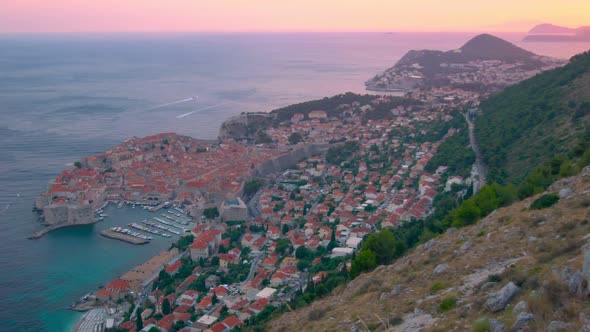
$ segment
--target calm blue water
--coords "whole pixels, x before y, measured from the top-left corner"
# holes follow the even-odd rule
[[[471,36],[464,34],[374,34],[191,35],[187,34],[144,35],[140,34],[112,35],[0,36],[0,272],[0,331],[66,331],[79,315],[64,309],[68,304],[169,246],[164,239],[139,247],[100,237],[97,232],[114,224],[125,224],[143,219],[148,212],[137,209],[109,209],[110,217],[96,225],[55,231],[40,240],[26,240],[29,234],[40,228],[31,210],[34,197],[45,190],[47,182],[69,164],[84,156],[98,153],[133,135],[143,136],[165,131],[171,131],[199,138],[214,138],[223,119],[244,111],[267,111],[296,102],[347,92],[364,92],[364,81],[390,66],[409,49],[452,49],[460,46]],[[542,54],[566,57],[589,48],[587,44],[524,44],[526,48]],[[159,105],[186,99],[198,95],[198,100],[163,107]],[[191,115],[178,119],[179,115],[194,111]]]

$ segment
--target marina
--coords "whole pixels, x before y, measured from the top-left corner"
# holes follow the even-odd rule
[[[136,229],[144,231],[150,233],[165,237],[169,238],[171,235],[161,232],[157,230],[154,230],[148,227],[135,223],[132,223],[127,226],[129,226]]]
[[[107,229],[109,230],[104,230],[100,232],[101,235],[106,237],[108,238],[115,239],[133,244],[139,245],[140,244],[146,244],[150,242],[149,240],[140,238],[123,233],[115,231],[111,230],[113,229]]]
[[[175,230],[170,227],[162,226],[162,225],[152,221],[145,220],[141,222],[147,225],[152,226],[171,233],[176,235],[180,235],[180,232],[179,232]]]
[[[154,238],[141,232],[157,235],[164,238],[170,238],[174,235],[180,236],[189,231],[192,222],[191,217],[187,215],[185,211],[176,206],[171,206],[169,201],[158,206],[157,210],[165,207],[167,209],[165,213],[161,213],[158,217],[152,217],[154,220],[145,219],[140,222],[126,224],[131,229],[120,227],[112,227],[101,232],[101,235],[111,238],[134,244],[142,244],[150,242]],[[155,210],[153,205],[127,201],[107,201],[94,211],[98,221],[101,221],[110,216],[103,211],[108,206],[109,202],[114,204],[118,208],[125,206],[133,208],[137,206],[142,206],[144,210],[151,212]]]

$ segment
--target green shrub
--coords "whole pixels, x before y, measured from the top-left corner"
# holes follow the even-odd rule
[[[450,296],[443,299],[439,306],[440,311],[442,312],[446,312],[452,309],[456,306],[457,300],[457,298],[453,296]]]
[[[445,282],[441,281],[437,281],[431,286],[430,291],[433,294],[437,292],[442,289],[446,288],[447,286],[447,284]]]
[[[483,318],[478,320],[474,323],[473,330],[475,332],[487,332],[491,331],[491,326],[489,320],[485,318]]]
[[[530,208],[533,209],[538,210],[547,208],[552,206],[557,203],[560,199],[558,195],[554,194],[544,194],[537,199],[531,204]]]

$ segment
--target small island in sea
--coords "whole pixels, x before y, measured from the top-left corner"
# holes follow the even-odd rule
[[[571,28],[544,23],[536,26],[531,29],[524,38],[523,41],[528,42],[590,42],[590,26],[583,26],[576,28]]]

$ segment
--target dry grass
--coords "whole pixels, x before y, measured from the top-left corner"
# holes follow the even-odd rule
[[[460,293],[452,294],[460,300],[455,308],[443,313],[438,310],[442,300],[451,295],[443,293],[443,289],[461,286],[465,277],[493,263],[516,257],[522,258],[516,265],[503,273],[485,280],[498,282],[491,291],[495,291],[511,280],[522,287],[520,294],[512,301],[512,305],[523,299],[528,302],[530,310],[536,317],[534,329],[543,330],[551,320],[576,321],[580,312],[590,313],[590,304],[571,295],[553,275],[552,268],[567,266],[574,269],[580,269],[583,261],[580,248],[586,242],[581,238],[590,232],[590,194],[562,201],[547,210],[531,211],[527,209],[534,197],[499,210],[492,216],[485,219],[485,226],[474,225],[450,234],[443,234],[435,240],[435,249],[428,251],[421,249],[412,251],[397,264],[401,269],[396,271],[390,266],[360,277],[352,283],[354,287],[343,287],[313,305],[313,314],[310,307],[297,310],[299,317],[308,317],[302,328],[291,313],[284,314],[279,320],[270,323],[269,330],[279,331],[324,331],[347,330],[354,324],[359,330],[365,326],[376,332],[400,324],[401,317],[419,308],[439,319],[428,331],[471,331],[477,319],[484,317],[497,319],[510,327],[515,319],[510,308],[497,314],[490,313],[485,306],[486,294],[478,291],[468,297]],[[389,291],[397,284],[404,286],[402,294],[379,301],[380,294]],[[590,181],[579,180],[572,187],[577,194],[590,190]],[[436,278],[432,275],[433,267],[442,263],[449,264],[449,270]],[[466,241],[472,242],[472,247],[462,254],[453,253]],[[536,237],[537,241],[528,241],[528,237]]]

